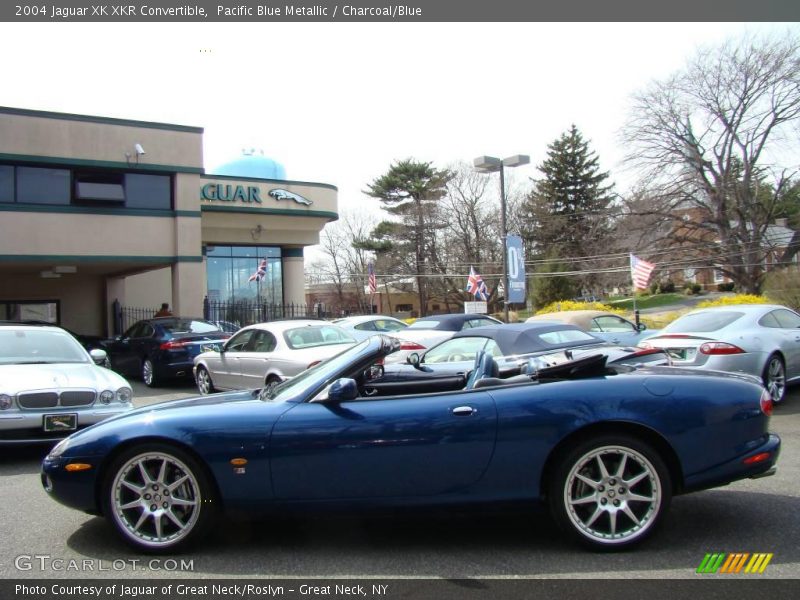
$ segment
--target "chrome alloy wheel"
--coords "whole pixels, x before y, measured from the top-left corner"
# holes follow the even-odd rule
[[[132,457],[117,470],[110,489],[113,518],[122,532],[138,545],[153,549],[174,546],[191,533],[197,522],[203,500],[197,478],[190,468],[175,456],[160,451],[140,454]]]
[[[764,373],[764,383],[774,402],[778,403],[782,401],[784,397],[786,389],[786,381],[785,370],[783,362],[779,356],[773,355],[770,359]]]
[[[199,392],[203,395],[207,395],[212,392],[213,386],[210,376],[207,370],[202,367],[198,367],[196,375],[196,382]]]
[[[662,502],[662,486],[657,470],[644,455],[628,447],[612,445],[596,448],[580,457],[568,473],[564,487],[563,500],[567,517],[576,531],[593,542],[605,545],[626,544],[644,535],[655,522]]]
[[[152,362],[148,359],[144,359],[142,366],[142,378],[145,384],[149,386],[153,386],[154,380],[154,368]]]

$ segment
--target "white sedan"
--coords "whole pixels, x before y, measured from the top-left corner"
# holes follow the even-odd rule
[[[57,441],[77,430],[132,409],[132,390],[127,381],[118,374],[97,364],[105,362],[107,356],[104,350],[92,350],[90,355],[73,336],[59,327],[2,323],[0,327],[0,444],[26,444]]]
[[[372,314],[374,315],[367,315],[346,317],[332,321],[334,324],[344,329],[357,340],[361,341],[379,333],[384,333],[401,332],[409,327],[405,322],[390,316]]]
[[[314,365],[335,355],[356,343],[355,339],[342,329],[325,321],[313,320],[289,320],[255,324],[242,328],[223,344],[210,344],[208,350],[194,358],[194,374],[198,389],[203,395],[225,390],[250,389],[275,386]]]

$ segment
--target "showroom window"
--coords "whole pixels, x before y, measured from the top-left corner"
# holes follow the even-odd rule
[[[14,171],[13,167],[6,165],[0,165],[0,203],[14,203]]]
[[[283,291],[281,253],[280,247],[256,246],[206,246],[207,268],[207,295],[210,302],[234,302],[242,300],[252,301],[257,298],[264,302],[276,305],[283,305]],[[254,275],[259,276],[251,280]]]
[[[16,167],[16,198],[18,203],[61,205],[70,204],[70,171],[66,169],[40,168],[34,167]]]

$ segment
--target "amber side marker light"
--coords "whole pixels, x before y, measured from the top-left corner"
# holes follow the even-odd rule
[[[234,466],[243,466],[247,464],[248,463],[247,459],[241,458],[234,458],[230,460],[230,464]]]
[[[92,465],[85,463],[70,463],[64,467],[66,471],[71,472],[75,472],[87,470],[92,468]]]

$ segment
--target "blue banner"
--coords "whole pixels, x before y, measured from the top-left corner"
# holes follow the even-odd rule
[[[508,272],[509,289],[508,300],[509,303],[524,303],[526,300],[526,278],[524,260],[524,256],[521,237],[514,235],[508,235],[506,238],[506,245]]]

